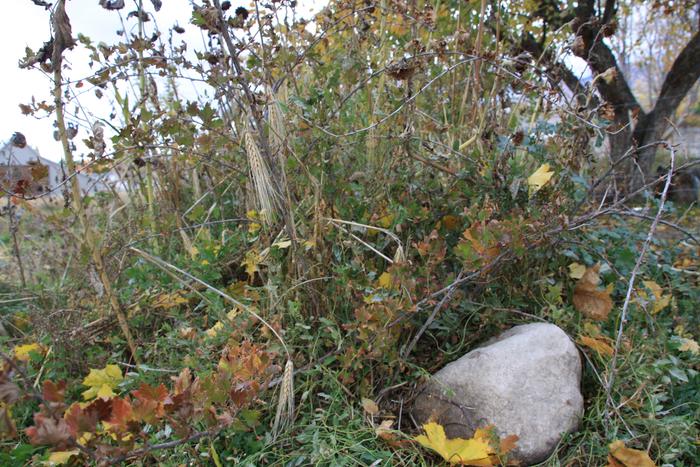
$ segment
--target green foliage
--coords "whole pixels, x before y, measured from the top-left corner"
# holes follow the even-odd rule
[[[473,1],[429,4],[332,2],[314,18],[315,25],[276,23],[288,2],[261,7],[262,33],[255,18],[229,11],[224,15],[235,49],[229,50],[215,6],[206,1],[194,9],[189,27],[202,29],[213,39],[193,55],[172,36],[167,42],[136,14],[126,18],[127,26],[148,32],[123,36],[113,45],[78,36],[96,71],[89,79],[66,84],[66,96],[83,86],[114,103],[113,129],[102,136],[91,127],[85,157],[95,172],[117,166],[125,182],[118,191],[86,196],[83,205],[54,206],[14,199],[27,213],[18,228],[26,234],[18,260],[33,264],[26,291],[10,284],[0,293],[32,299],[0,306],[7,333],[0,342],[7,358],[3,376],[24,395],[7,403],[17,429],[0,453],[6,463],[34,462],[57,451],[80,448],[73,460],[137,459],[169,465],[194,462],[291,465],[418,465],[432,463],[407,441],[413,429],[406,415],[412,391],[429,373],[512,325],[540,319],[557,324],[573,336],[614,344],[627,287],[649,224],[607,214],[624,212],[614,200],[610,212],[599,209],[597,186],[609,180],[596,178],[593,140],[601,120],[567,104],[553,78],[532,64],[518,64],[505,36],[498,42]],[[613,439],[634,437],[663,462],[691,465],[697,452],[698,355],[682,347],[697,337],[697,252],[677,241],[668,227],[657,236],[638,276],[672,295],[670,307],[654,313],[650,292],[637,288],[620,347],[613,398],[620,406],[609,415],[603,377],[610,371],[611,356],[582,346],[587,363],[583,379],[587,409],[582,431],[567,437],[549,464],[602,465]],[[594,324],[572,305],[576,281],[568,275],[572,261],[590,268],[601,263],[602,287],[609,287],[615,306],[607,319]],[[544,35],[540,21],[523,20],[513,4],[498,12],[505,34],[518,28]],[[270,429],[286,390],[297,403],[294,422],[282,434]],[[43,345],[26,361],[14,361],[10,349],[31,342]],[[89,405],[82,406],[85,375],[108,367],[122,379],[93,373]],[[291,390],[281,370],[288,352],[297,369]],[[12,257],[4,258],[2,284],[17,282]],[[363,396],[379,402],[380,414],[367,414],[358,405]],[[136,349],[130,343],[114,311],[122,310]],[[203,92],[196,98],[181,91],[193,83]],[[194,386],[185,396],[181,384],[189,373]],[[378,431],[385,421],[393,422],[392,435]],[[559,30],[546,39],[555,43],[567,33]],[[64,382],[59,399],[49,392]],[[149,450],[154,443],[169,450]]]

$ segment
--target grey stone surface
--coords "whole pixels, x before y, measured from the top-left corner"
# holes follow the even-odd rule
[[[520,436],[513,456],[526,465],[541,462],[551,454],[564,433],[576,431],[583,413],[583,400],[580,390],[582,364],[578,350],[566,333],[554,324],[536,323],[514,327],[438,371],[415,400],[412,412],[414,419],[420,423],[435,420],[444,426],[448,437],[470,438],[476,428],[494,424],[500,437],[515,434]]]

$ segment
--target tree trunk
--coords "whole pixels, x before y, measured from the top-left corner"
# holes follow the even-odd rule
[[[658,98],[651,112],[640,117],[632,136],[632,142],[638,149],[636,155],[637,163],[644,173],[645,179],[637,181],[633,188],[641,187],[641,183],[648,180],[653,168],[658,144],[662,143],[667,129],[678,107],[687,94],[700,77],[700,31],[697,31],[677,57],[665,78]]]
[[[662,87],[653,109],[648,113],[643,112],[618,64],[615,56],[603,39],[606,34],[604,29],[613,18],[616,10],[615,1],[606,1],[604,15],[599,20],[595,15],[595,3],[590,0],[582,4],[577,13],[577,25],[576,30],[578,45],[573,48],[574,53],[585,60],[596,76],[595,85],[602,99],[614,108],[614,125],[609,129],[610,151],[612,163],[619,163],[616,178],[618,182],[618,189],[628,192],[637,190],[650,180],[655,160],[656,151],[680,103],[700,77],[700,32],[696,32],[678,55],[664,80]],[[597,76],[611,69],[615,70],[614,79],[598,79]],[[620,160],[627,156],[633,156],[624,161]],[[636,114],[636,119],[630,116]]]

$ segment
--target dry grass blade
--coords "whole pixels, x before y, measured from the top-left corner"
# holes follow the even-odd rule
[[[294,386],[293,381],[294,367],[291,359],[286,363],[282,379],[275,418],[272,429],[272,434],[274,439],[290,425],[294,418]]]
[[[251,176],[253,184],[263,220],[269,225],[273,222],[274,215],[279,196],[275,187],[270,169],[263,158],[257,142],[249,128],[246,128],[243,135],[245,147],[250,169]]]
[[[275,96],[270,90],[268,98],[270,102],[268,112],[269,117],[270,139],[270,143],[273,154],[278,158],[280,164],[280,168],[284,169],[284,157],[283,150],[286,140],[286,130],[284,122],[284,115],[280,105],[280,101],[285,102],[285,90],[284,85]]]

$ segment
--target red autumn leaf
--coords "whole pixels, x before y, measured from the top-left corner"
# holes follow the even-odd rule
[[[131,391],[135,399],[132,405],[133,411],[137,419],[143,420],[151,424],[155,423],[157,419],[163,417],[164,413],[164,404],[170,401],[167,389],[163,384],[154,387],[144,383],[137,390]]]
[[[49,380],[45,380],[43,384],[43,389],[42,393],[43,399],[49,402],[61,403],[65,401],[66,381],[60,381],[56,383]]]
[[[127,399],[115,398],[112,401],[112,410],[111,417],[107,421],[111,426],[111,430],[121,432],[128,431],[128,425],[133,419],[133,411],[131,403]]]
[[[72,436],[77,438],[83,433],[89,433],[95,431],[97,423],[106,420],[110,415],[112,411],[112,403],[111,399],[96,399],[83,408],[77,403],[72,404],[67,410],[64,418],[70,430]]]
[[[173,391],[174,395],[181,394],[187,391],[191,388],[193,381],[191,372],[189,368],[184,368],[177,377],[172,377],[174,384]]]

